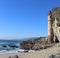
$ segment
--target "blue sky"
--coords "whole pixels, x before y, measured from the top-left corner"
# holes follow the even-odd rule
[[[24,38],[29,37],[36,37],[40,36],[38,37],[43,36],[47,36],[47,31],[48,33],[47,29],[48,31],[47,27],[48,29],[47,25],[48,19],[47,20],[48,12],[49,10],[55,7],[60,6],[60,0],[0,0],[0,38],[7,38],[5,39],[12,38],[22,38],[26,37]]]

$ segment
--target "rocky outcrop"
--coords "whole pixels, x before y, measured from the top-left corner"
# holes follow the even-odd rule
[[[46,43],[45,42],[46,37],[42,37],[38,38],[32,39],[25,41],[23,41],[20,45],[21,50],[22,49],[29,50],[37,50],[41,49],[42,45]]]
[[[34,47],[35,42],[29,41],[24,41],[20,44],[20,48],[23,49],[27,50],[32,49],[33,45]]]

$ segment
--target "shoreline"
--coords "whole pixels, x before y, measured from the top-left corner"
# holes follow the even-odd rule
[[[8,58],[10,56],[18,55],[19,58],[45,58],[49,57],[49,55],[56,53],[60,51],[60,47],[50,47],[52,48],[48,48],[43,50],[31,52],[29,53],[30,52],[26,53],[22,53],[10,54],[3,54],[1,55],[0,53],[0,58]]]

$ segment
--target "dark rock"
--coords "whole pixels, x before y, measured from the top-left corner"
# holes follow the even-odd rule
[[[9,58],[11,58],[10,56]]]
[[[27,50],[24,51],[25,53],[29,51]]]
[[[14,45],[8,45],[13,48],[18,48],[18,46]]]
[[[43,45],[46,38],[47,37],[41,37],[39,38],[31,39],[30,41],[30,39],[26,41],[22,41],[24,42],[20,43],[20,47],[21,49],[30,50],[40,50],[41,46],[42,45]]]
[[[3,45],[1,46],[6,48],[7,46],[8,45]]]
[[[49,56],[49,58],[56,58],[54,57],[56,56],[53,55]]]
[[[53,54],[48,57],[50,58],[60,58],[60,53],[56,53],[58,54]]]
[[[19,58],[18,55],[16,55],[8,57],[9,58]]]

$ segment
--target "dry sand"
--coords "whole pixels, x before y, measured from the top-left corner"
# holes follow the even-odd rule
[[[9,56],[18,55],[19,57],[20,58],[50,58],[48,56],[54,53],[60,52],[60,47],[53,47],[39,51],[36,51],[27,53],[23,53],[13,54],[8,54],[0,55],[0,58],[8,58]]]

